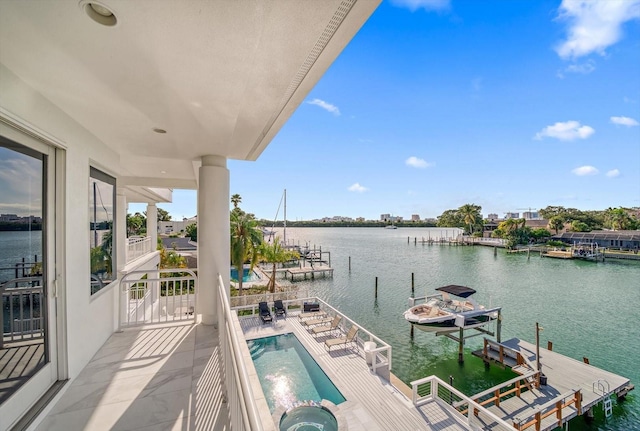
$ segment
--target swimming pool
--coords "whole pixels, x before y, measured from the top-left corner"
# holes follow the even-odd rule
[[[281,335],[247,341],[257,373],[271,413],[279,407],[289,409],[298,403],[310,400],[320,402],[323,398],[337,405],[346,400],[300,342],[293,333]]]
[[[249,271],[249,268],[244,268],[243,271],[243,282],[248,282],[260,280],[262,278],[255,272],[257,271]],[[238,279],[238,273],[237,269],[231,267],[230,272],[230,277],[232,281],[237,281]]]

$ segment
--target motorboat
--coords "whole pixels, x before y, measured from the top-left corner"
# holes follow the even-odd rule
[[[469,287],[456,285],[447,285],[436,289],[439,293],[424,297],[425,303],[414,305],[404,312],[405,319],[419,329],[428,332],[446,333],[455,331],[461,328],[465,329],[481,327],[498,318],[499,307],[488,309],[478,304],[471,296],[477,291]]]

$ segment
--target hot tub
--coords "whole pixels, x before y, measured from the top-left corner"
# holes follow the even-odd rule
[[[279,426],[279,431],[338,431],[338,422],[335,416],[326,408],[320,405],[302,405],[293,408],[282,415]]]

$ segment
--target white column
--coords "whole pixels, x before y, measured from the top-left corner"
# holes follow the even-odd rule
[[[229,208],[229,172],[226,166],[226,158],[219,156],[202,156],[202,165],[199,172],[198,207],[198,264],[199,288],[197,300],[197,313],[201,315],[202,323],[208,325],[217,325],[218,275],[219,273],[228,289],[230,276],[230,231]]]
[[[127,200],[124,188],[116,188],[116,201],[115,224],[114,235],[115,243],[116,259],[117,277],[119,281],[124,276],[123,271],[127,262],[127,230],[126,217],[128,209],[127,205]],[[115,321],[114,330],[120,331],[123,315],[126,304],[125,296],[120,294],[121,289],[118,281],[118,288],[113,289],[114,295],[114,317]]]
[[[116,262],[118,277],[120,277],[120,273],[124,268],[127,262],[127,258],[126,254],[127,250],[127,226],[126,222],[127,208],[127,199],[125,195],[125,188],[116,188],[116,203],[115,226],[114,234],[116,251]]]
[[[158,232],[157,225],[157,206],[153,203],[147,203],[146,224],[146,228],[147,236],[151,238],[151,252],[155,251],[157,247]]]

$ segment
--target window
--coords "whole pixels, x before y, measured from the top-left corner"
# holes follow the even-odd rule
[[[95,294],[115,279],[114,275],[116,266],[114,239],[115,189],[116,179],[96,169],[91,166],[90,171],[89,191],[90,235],[90,247],[91,295]]]

